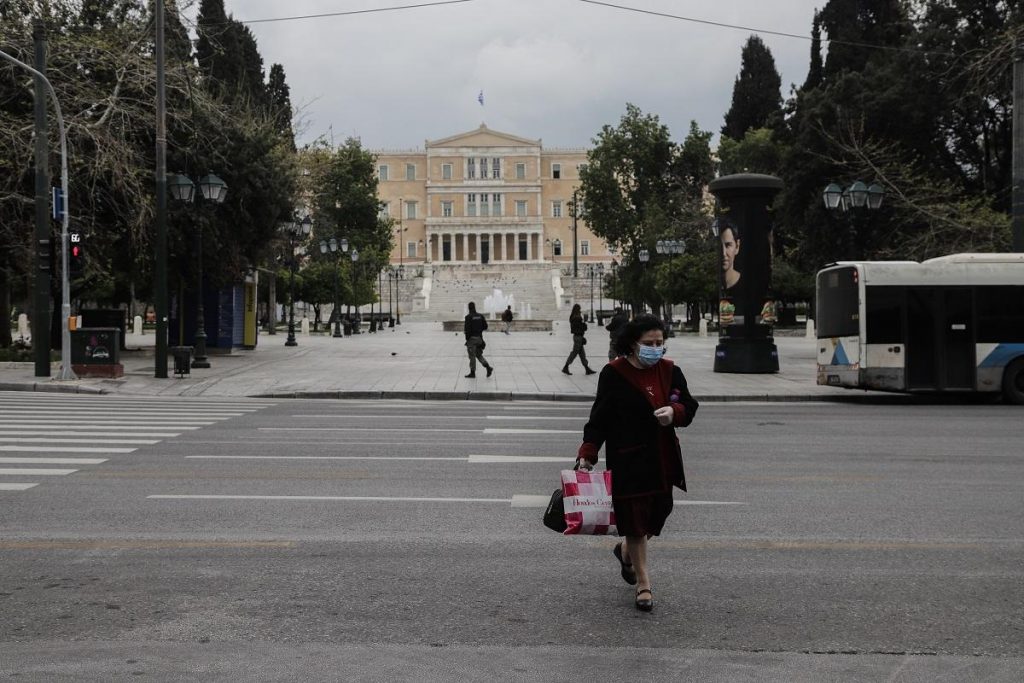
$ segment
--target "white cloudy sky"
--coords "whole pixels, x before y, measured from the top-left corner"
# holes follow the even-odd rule
[[[717,133],[731,101],[732,86],[740,66],[740,52],[751,31],[723,28],[621,10],[574,0],[472,0],[464,3],[344,16],[249,24],[256,37],[267,68],[276,61],[284,66],[294,104],[301,109],[300,143],[327,135],[331,125],[336,141],[355,135],[370,149],[422,147],[426,139],[437,139],[485,124],[492,128],[530,138],[542,138],[546,147],[587,146],[604,123],[617,123],[628,101],[661,118],[678,141],[685,137],[691,120]],[[613,4],[760,29],[808,35],[814,10],[823,0],[612,0]],[[228,12],[241,21],[421,4],[426,0],[224,0]],[[786,96],[792,83],[803,83],[809,60],[810,41],[760,34],[774,55]],[[484,90],[485,106],[476,102],[479,91]]]

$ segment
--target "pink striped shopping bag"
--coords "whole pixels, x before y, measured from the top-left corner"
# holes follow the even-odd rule
[[[561,470],[561,476],[563,491],[566,528],[564,535],[603,535],[615,533],[615,521],[611,497],[611,471]]]

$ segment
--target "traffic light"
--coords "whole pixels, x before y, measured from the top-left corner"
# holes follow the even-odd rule
[[[74,232],[69,232],[68,258],[69,258],[68,266],[71,273],[80,274],[84,272],[85,262],[83,249],[84,241],[84,237],[82,233],[76,231]]]

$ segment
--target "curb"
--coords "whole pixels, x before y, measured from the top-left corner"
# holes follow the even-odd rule
[[[66,384],[56,384],[39,382],[19,383],[0,382],[0,391],[28,391],[54,393],[65,393],[88,394],[102,395],[111,393],[110,391],[102,388],[84,385]]]

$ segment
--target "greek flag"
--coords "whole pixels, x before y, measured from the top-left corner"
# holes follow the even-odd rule
[[[480,90],[477,99],[480,105],[483,106],[484,104],[484,94],[483,90]]]

